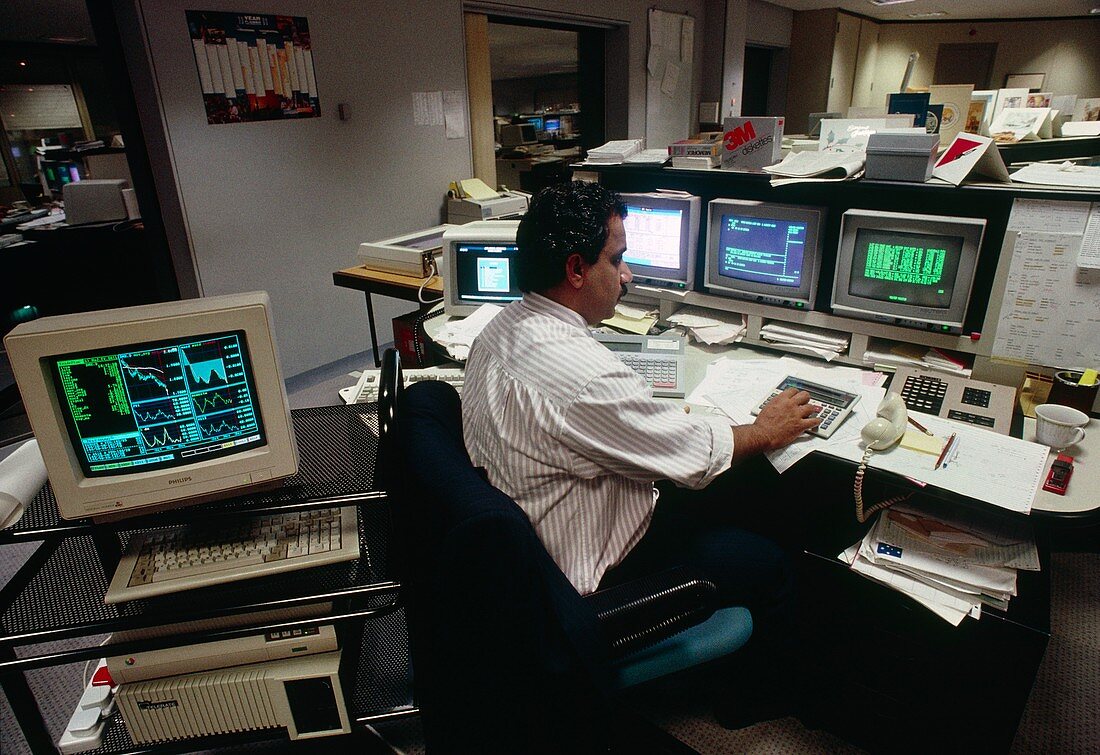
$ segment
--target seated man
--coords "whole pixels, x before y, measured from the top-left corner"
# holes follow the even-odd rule
[[[518,229],[517,276],[524,300],[510,304],[489,323],[473,344],[467,364],[463,404],[464,435],[473,462],[486,468],[491,483],[512,497],[529,517],[551,556],[581,594],[680,564],[695,566],[715,582],[726,605],[749,606],[764,652],[752,654],[784,665],[789,653],[792,577],[785,556],[774,543],[704,514],[715,509],[758,504],[759,497],[725,482],[720,501],[699,502],[700,492],[738,460],[787,445],[817,424],[807,393],[789,390],[769,403],[751,425],[732,426],[714,417],[689,414],[671,402],[653,399],[648,383],[591,336],[587,327],[610,317],[633,276],[625,262],[624,205],[618,195],[596,184],[574,182],[550,186],[534,198]],[[752,722],[741,700],[735,700],[731,726]],[[759,698],[760,687],[741,679],[736,681]],[[776,715],[771,705],[756,716]]]

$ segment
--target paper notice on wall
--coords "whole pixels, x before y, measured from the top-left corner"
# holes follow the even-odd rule
[[[1033,231],[1053,233],[1078,234],[1083,233],[1090,214],[1090,207],[1089,203],[1034,199],[1015,199],[1007,227],[1009,231]]]
[[[443,94],[440,90],[432,92],[413,92],[413,117],[415,126],[444,126],[444,117]]]
[[[461,90],[448,90],[443,93],[443,107],[447,139],[458,139],[467,137],[467,122],[465,104],[465,92]]]
[[[1084,223],[1076,224],[1079,209],[1068,206],[1083,203],[1045,202],[1046,208],[1024,204],[1030,200],[1016,200],[1009,227],[1042,225],[1049,229],[1051,213],[1069,221],[1059,227],[1079,227],[1077,233],[1055,233],[1032,230],[1008,230],[1012,240],[1010,269],[998,319],[992,352],[993,356],[1039,365],[1081,369],[1100,363],[1100,270],[1077,266],[1082,246]]]
[[[680,66],[674,63],[668,62],[666,64],[660,88],[662,93],[671,96],[675,94],[677,89],[681,68]]]

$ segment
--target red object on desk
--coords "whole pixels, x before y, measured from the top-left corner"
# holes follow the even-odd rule
[[[1065,454],[1059,454],[1053,463],[1042,489],[1061,495],[1065,495],[1073,470],[1073,457]]]

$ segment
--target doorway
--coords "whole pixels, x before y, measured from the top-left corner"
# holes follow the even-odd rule
[[[475,173],[492,183],[531,192],[569,178],[568,165],[582,159],[589,148],[605,142],[605,28],[563,22],[467,13],[467,67],[471,104],[471,132],[473,137]]]
[[[997,47],[997,43],[952,43],[938,45],[937,54],[932,84],[974,83],[975,89],[985,90],[990,88],[990,80]]]

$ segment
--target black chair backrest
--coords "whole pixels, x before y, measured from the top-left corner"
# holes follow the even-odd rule
[[[579,595],[546,552],[525,514],[510,498],[487,482],[482,471],[472,465],[463,441],[460,398],[449,384],[431,381],[409,386],[399,404],[397,478],[392,505],[400,547],[407,549],[403,585],[406,590],[417,699],[430,752],[556,752],[600,751],[604,745],[602,727],[606,715],[603,672],[606,667],[595,612]]]

